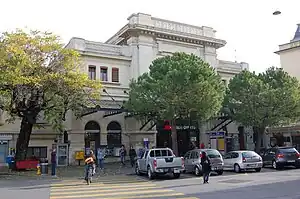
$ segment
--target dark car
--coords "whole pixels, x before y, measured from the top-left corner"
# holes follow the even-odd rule
[[[274,148],[270,148],[266,150],[262,156],[263,160],[263,165],[266,166],[271,166],[275,169],[281,169],[285,167],[286,166],[293,166],[297,168],[300,168],[300,153],[293,147],[276,147]]]

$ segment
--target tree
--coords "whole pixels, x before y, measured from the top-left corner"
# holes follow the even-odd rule
[[[299,114],[300,91],[299,87],[299,83],[297,79],[290,76],[280,68],[272,68],[267,69],[265,73],[255,74],[255,72],[244,71],[233,78],[230,82],[226,94],[225,103],[228,108],[233,111],[232,118],[236,121],[246,126],[252,126],[255,132],[257,132],[256,151],[259,151],[262,137],[267,127],[290,123],[298,118]]]
[[[190,55],[183,53],[175,53],[171,56],[167,56],[154,60],[150,66],[150,72],[142,75],[136,80],[132,80],[130,86],[129,99],[125,106],[131,111],[145,114],[151,117],[155,117],[158,119],[165,119],[171,121],[172,131],[172,142],[174,152],[177,153],[177,144],[176,119],[181,118],[188,118],[191,112],[196,113],[198,119],[202,121],[208,119],[213,115],[220,110],[225,92],[225,88],[219,76],[210,65],[195,55]]]
[[[26,32],[21,30],[3,33],[0,38],[0,108],[7,112],[11,116],[8,121],[12,122],[19,118],[21,119],[20,133],[16,145],[16,160],[21,160],[25,159],[29,141],[32,130],[42,111],[46,119],[56,131],[62,132],[66,114],[70,109],[77,116],[84,106],[88,106],[92,102],[88,99],[95,99],[99,98],[100,82],[89,80],[88,75],[80,73],[80,68],[81,64],[78,52],[65,48],[60,41],[59,37],[51,33],[35,31]]]

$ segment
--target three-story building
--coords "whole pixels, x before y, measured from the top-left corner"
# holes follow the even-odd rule
[[[124,144],[127,148],[130,144],[137,148],[143,147],[145,143],[149,144],[149,147],[156,146],[163,137],[158,137],[159,125],[154,121],[137,121],[131,114],[124,112],[122,106],[124,101],[128,100],[128,92],[130,80],[136,78],[145,72],[149,72],[149,66],[154,59],[177,52],[193,53],[208,62],[222,77],[224,84],[228,84],[229,80],[235,75],[239,73],[243,70],[248,70],[248,64],[243,62],[239,63],[235,62],[219,60],[217,57],[217,49],[225,46],[226,41],[216,38],[216,32],[213,28],[204,26],[200,27],[167,20],[156,18],[147,14],[140,13],[132,14],[128,19],[128,23],[124,26],[114,35],[104,43],[92,41],[88,41],[82,38],[72,38],[69,42],[66,47],[79,51],[84,62],[81,69],[84,73],[88,74],[90,79],[101,80],[103,86],[100,104],[97,111],[91,112],[87,111],[81,120],[77,120],[70,112],[66,124],[66,132],[69,143],[69,151],[70,163],[74,162],[74,155],[76,151],[80,151],[86,148],[96,149],[97,148],[110,148],[110,153],[117,155],[119,147]],[[199,126],[195,125],[191,131],[190,124],[188,130],[184,121],[181,127],[178,127],[178,136],[177,140],[185,146],[191,141],[195,141],[197,145],[201,142],[209,144],[209,137],[206,133],[212,131],[222,131],[225,129],[229,135],[238,135],[238,125],[231,121],[227,122],[226,119],[217,117],[207,124]],[[49,158],[49,149],[57,137],[56,133],[48,129],[43,132],[39,130],[34,131],[31,139],[30,146],[35,147],[41,146],[46,147],[46,154]],[[19,123],[17,120],[14,124],[3,124],[0,127],[0,134],[3,134],[3,140],[7,140],[10,146],[14,147],[17,135],[19,131]]]

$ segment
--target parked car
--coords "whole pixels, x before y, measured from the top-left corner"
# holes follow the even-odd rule
[[[184,169],[184,161],[183,157],[176,157],[171,149],[167,148],[156,148],[154,149],[149,149],[145,151],[141,158],[137,160],[136,166],[135,170],[137,175],[140,175],[144,173],[147,174],[149,179],[153,179],[155,176],[160,175],[164,175],[169,173],[173,173],[174,178],[179,178],[181,173]]]
[[[202,167],[200,163],[201,163],[201,155],[202,151],[205,151],[210,159],[211,161],[212,171],[217,173],[218,175],[222,175],[223,173],[223,159],[221,154],[217,150],[213,149],[195,149],[187,152],[184,157],[185,172],[192,172],[196,175],[198,176],[202,174]]]
[[[297,168],[300,168],[300,153],[293,147],[274,147],[276,148],[271,148],[267,149],[262,157],[263,157],[263,165],[266,166],[271,166],[275,169],[281,169],[285,167],[286,166],[293,166]]]
[[[260,155],[253,151],[248,151],[245,150],[241,151],[233,151],[229,152],[223,156],[224,162],[224,170],[232,170],[238,173],[242,171],[243,170],[255,170],[256,172],[260,172],[263,165],[262,159]]]

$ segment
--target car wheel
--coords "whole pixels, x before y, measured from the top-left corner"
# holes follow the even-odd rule
[[[261,168],[256,168],[255,170],[256,172],[260,172],[261,170]]]
[[[196,176],[200,176],[201,174],[201,172],[198,166],[195,166],[194,172]]]
[[[219,175],[222,175],[223,174],[223,170],[221,170],[217,171],[218,176]]]
[[[236,173],[240,173],[241,169],[240,171],[240,166],[237,164],[234,165],[234,170]]]
[[[173,173],[174,178],[176,179],[180,178],[180,173]]]
[[[136,163],[135,171],[136,175],[141,175],[141,173],[137,164]]]
[[[296,165],[296,167],[295,165],[296,169],[300,169],[300,165]]]
[[[277,164],[276,161],[272,161],[272,167],[273,169],[280,170],[282,167]]]
[[[150,180],[154,179],[153,178],[153,174],[149,166],[148,165],[147,172],[149,181]]]

